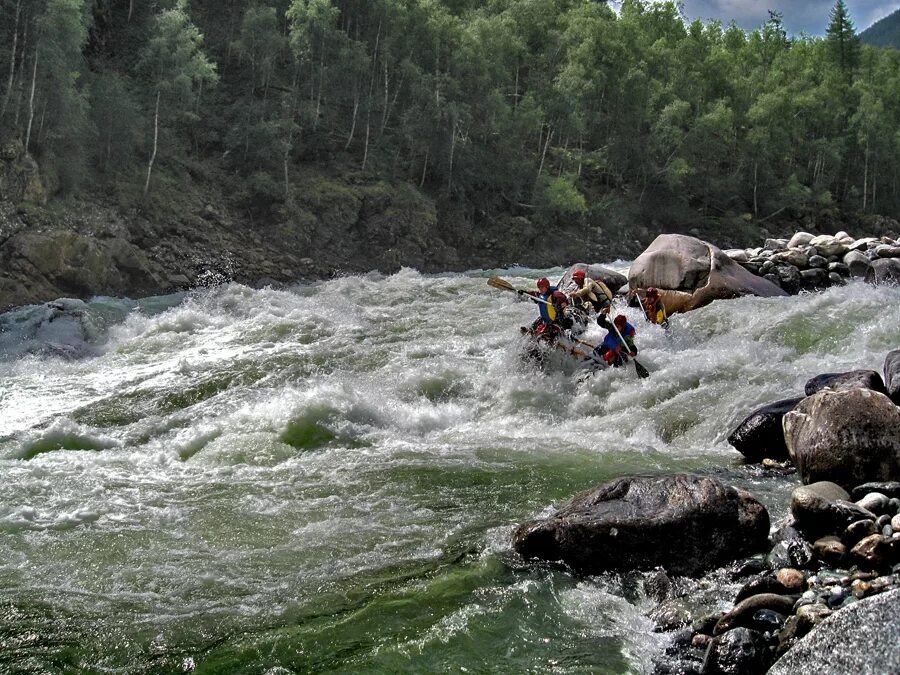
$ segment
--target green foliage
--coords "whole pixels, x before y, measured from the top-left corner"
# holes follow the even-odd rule
[[[603,220],[598,204],[616,204],[619,211],[670,225],[683,217],[737,222],[748,212],[756,218],[823,206],[898,215],[900,203],[900,51],[861,46],[844,0],[834,3],[826,37],[789,37],[777,11],[756,30],[746,32],[732,23],[686,21],[676,2],[624,1],[618,15],[604,2],[569,0],[239,0],[222,6],[174,0],[152,5],[135,3],[133,16],[124,3],[88,3],[84,0],[37,0],[15,15],[19,0],[0,0],[6,21],[0,27],[0,79],[4,135],[26,136],[32,68],[37,57],[32,150],[72,189],[89,168],[129,185],[138,183],[153,140],[159,96],[160,177],[177,175],[187,158],[224,168],[240,185],[232,194],[253,208],[287,209],[305,197],[294,183],[311,172],[332,169],[409,185],[469,214],[531,216],[584,221]]]

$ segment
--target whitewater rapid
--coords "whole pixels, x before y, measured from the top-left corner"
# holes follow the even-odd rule
[[[536,315],[535,305],[486,286],[487,276],[499,273],[520,287],[561,271],[517,269],[430,276],[406,269],[396,274],[347,277],[277,290],[230,285],[144,301],[103,298],[16,310],[0,317],[0,578],[5,599],[0,620],[0,666],[16,663],[30,673],[54,668],[147,672],[187,670],[397,672],[468,668],[482,671],[643,672],[665,644],[644,614],[653,605],[619,576],[577,579],[559,569],[522,563],[509,547],[514,524],[549,511],[579,490],[625,473],[685,470],[714,473],[757,494],[778,515],[791,484],[739,466],[725,436],[754,406],[802,393],[804,381],[820,373],[881,366],[886,353],[900,345],[900,288],[858,284],[795,297],[722,301],[674,319],[671,332],[642,322],[638,309],[621,308],[637,328],[640,359],[652,375],[641,381],[631,368],[606,371],[581,382],[567,372],[542,372],[521,361],[519,329]]]

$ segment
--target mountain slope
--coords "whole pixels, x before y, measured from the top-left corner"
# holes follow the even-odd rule
[[[900,49],[900,10],[897,11],[880,20],[864,31],[860,35],[862,42],[875,46],[892,47]]]

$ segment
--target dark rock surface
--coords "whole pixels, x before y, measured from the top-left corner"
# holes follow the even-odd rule
[[[837,391],[855,388],[869,389],[887,395],[888,391],[880,374],[873,370],[855,370],[842,373],[827,373],[816,376],[807,381],[805,385],[805,394],[810,396],[826,388]]]
[[[521,525],[514,534],[514,546],[523,557],[565,562],[578,572],[591,574],[609,570],[650,569],[660,565],[671,573],[693,575],[738,557],[764,549],[767,542],[769,519],[766,509],[750,494],[726,485],[713,478],[684,474],[662,476],[627,476],[589,490],[575,497],[550,518]]]
[[[883,368],[884,382],[889,396],[895,404],[900,405],[900,349],[895,349],[886,356]]]
[[[756,409],[729,434],[727,441],[749,461],[758,462],[765,458],[771,458],[779,461],[789,459],[782,424],[783,416],[794,408],[805,397],[795,397],[774,402]]]

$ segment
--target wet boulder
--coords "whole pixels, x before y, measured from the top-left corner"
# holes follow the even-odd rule
[[[514,548],[525,557],[564,562],[580,573],[593,574],[609,570],[651,569],[660,566],[675,574],[695,575],[728,561],[766,548],[769,523],[768,511],[751,495],[712,478],[686,474],[658,476],[626,476],[579,494],[550,517],[521,525],[514,534]]]
[[[785,439],[789,454],[805,484],[825,480],[833,481],[848,490],[863,482],[896,480],[900,475],[900,410],[886,395],[867,389],[851,389],[842,391],[821,391],[801,401],[794,410],[785,414],[783,421]]]
[[[888,393],[881,376],[875,370],[857,370],[841,373],[829,373],[821,374],[808,380],[805,385],[805,394],[810,396],[826,388],[834,391],[838,391],[857,388],[873,390],[887,395]]]
[[[731,298],[747,295],[755,295],[763,297],[784,296],[785,292],[773,283],[750,272],[727,256],[722,250],[697,238],[673,234],[664,234],[657,237],[630,267],[628,279],[631,289],[654,287],[687,293],[689,297],[677,311],[687,311],[706,305],[716,299]],[[673,311],[666,302],[671,315]]]
[[[700,672],[711,675],[763,675],[772,659],[765,636],[761,631],[744,628],[737,628],[711,640]]]
[[[727,441],[750,462],[760,462],[766,458],[782,461],[789,458],[784,438],[782,422],[784,415],[794,409],[804,397],[795,397],[774,402],[756,409],[729,434]]]
[[[854,250],[847,253],[843,258],[843,262],[849,269],[850,276],[864,279],[868,279],[874,275],[874,271],[872,270],[871,263],[865,254],[857,250]]]
[[[795,488],[792,494],[790,508],[797,528],[813,539],[842,532],[848,526],[854,522],[864,519],[875,520],[875,515],[866,509],[850,501],[850,495],[842,488],[836,484],[828,481],[821,481]]]
[[[875,283],[880,284],[900,284],[900,258],[880,258],[872,261],[872,267],[874,271]]]
[[[891,399],[895,404],[900,405],[900,349],[895,349],[888,354],[885,360],[883,368],[884,382],[886,386],[886,390]]]

